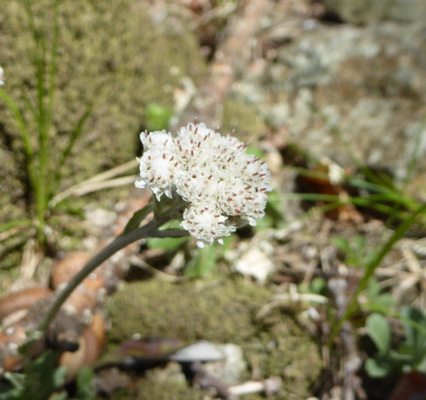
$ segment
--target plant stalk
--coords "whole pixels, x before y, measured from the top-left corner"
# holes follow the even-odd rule
[[[69,282],[65,288],[60,292],[44,318],[38,327],[38,331],[46,332],[46,331],[63,304],[70,295],[83,280],[99,266],[111,256],[128,245],[143,238],[152,237],[180,237],[189,235],[186,231],[177,229],[173,230],[162,230],[157,229],[165,222],[155,219],[147,224],[126,234],[119,235],[114,240],[91,259],[86,264]]]

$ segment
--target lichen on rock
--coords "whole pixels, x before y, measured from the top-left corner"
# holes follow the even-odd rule
[[[374,168],[391,170],[398,180],[406,178],[411,168],[413,155],[417,152],[417,172],[425,169],[426,139],[424,121],[426,91],[425,56],[426,42],[423,34],[425,27],[424,23],[410,24],[405,25],[388,22],[364,27],[345,25],[334,26],[318,25],[314,30],[306,32],[289,45],[280,47],[277,51],[276,62],[268,66],[266,73],[269,83],[265,89],[274,95],[274,102],[266,101],[259,105],[267,120],[273,122],[277,128],[285,127],[289,138],[302,148],[307,149],[314,158],[329,157],[343,167],[355,165],[350,154],[355,154],[359,162]]]
[[[390,20],[407,23],[419,21],[423,21],[426,17],[426,3],[422,0],[333,0],[325,0],[325,7],[327,12],[336,16],[345,21],[352,23],[361,24],[376,23],[383,20]]]

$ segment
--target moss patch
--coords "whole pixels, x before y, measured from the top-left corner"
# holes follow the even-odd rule
[[[109,335],[109,340],[113,342],[120,342],[129,339],[133,333],[139,333],[144,337],[164,337],[179,338],[190,342],[202,339],[223,343],[229,342],[240,344],[257,334],[257,327],[252,324],[254,314],[270,294],[266,289],[247,284],[238,279],[234,282],[227,280],[193,282],[175,285],[153,279],[146,282],[138,282],[127,285],[109,300],[107,308],[114,323]]]
[[[258,340],[247,343],[242,346],[247,359],[257,364],[264,377],[279,376],[283,378],[283,389],[286,394],[286,399],[292,399],[296,400],[308,397],[308,389],[318,376],[321,366],[321,361],[318,350],[306,333],[292,319],[288,318],[284,320],[281,318],[272,325],[265,326],[265,330],[260,334]]]
[[[219,343],[233,343],[242,347],[248,365],[258,364],[263,378],[274,376],[282,376],[284,383],[284,387],[278,398],[300,399],[309,395],[309,388],[320,372],[321,362],[317,347],[305,332],[289,317],[277,312],[265,323],[256,322],[254,317],[259,308],[266,303],[273,292],[269,290],[238,278],[225,277],[201,282],[189,282],[177,285],[155,280],[127,284],[109,300],[107,306],[112,322],[112,328],[109,334],[109,341],[115,343],[127,340],[135,333],[139,333],[144,337],[160,337],[179,338],[189,343],[201,339]],[[248,373],[243,379],[251,379]]]
[[[175,364],[171,364],[165,370],[158,369],[147,372],[143,379],[138,383],[137,388],[138,391],[137,400],[202,400],[204,397],[202,393],[198,390],[191,388],[186,381],[184,376],[181,371],[179,365]]]

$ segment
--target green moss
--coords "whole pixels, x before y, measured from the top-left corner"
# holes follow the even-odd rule
[[[318,350],[315,345],[304,330],[299,327],[290,317],[283,320],[281,320],[268,327],[261,334],[258,341],[250,342],[243,346],[244,353],[249,362],[253,361],[257,363],[261,372],[263,377],[278,376],[283,377],[283,390],[286,394],[286,399],[300,399],[309,397],[309,387],[313,384],[321,369],[322,364]]]
[[[268,289],[237,278],[224,277],[200,282],[189,282],[177,285],[155,280],[127,284],[108,301],[107,306],[112,322],[112,328],[109,334],[109,341],[115,343],[125,341],[135,333],[139,333],[144,337],[160,337],[179,338],[188,343],[202,339],[218,343],[233,343],[241,346],[248,365],[258,365],[262,378],[280,375],[283,379],[283,390],[277,398],[299,399],[309,397],[309,388],[321,370],[321,361],[317,347],[304,330],[295,323],[292,318],[277,311],[265,322],[255,321],[256,312],[266,303],[273,293]],[[242,379],[251,379],[248,372]]]
[[[170,366],[163,370],[158,369],[147,372],[143,379],[139,383],[137,386],[138,392],[137,400],[202,400],[204,397],[202,392],[196,389],[191,388],[186,381],[184,376],[181,372],[179,366],[176,364]]]
[[[222,123],[222,133],[225,134],[229,133],[235,128],[237,138],[246,141],[256,141],[265,133],[265,125],[262,118],[259,114],[254,106],[248,105],[229,99],[224,102],[223,108]]]
[[[125,387],[114,391],[109,398],[112,400],[203,400],[203,392],[195,388],[190,387],[185,377],[179,364],[175,363],[171,363],[163,368],[158,368],[148,371],[141,377],[133,376],[133,382]]]
[[[112,296],[108,303],[107,308],[114,323],[109,335],[109,340],[113,342],[120,342],[128,339],[136,332],[145,337],[166,337],[179,338],[189,342],[202,339],[223,343],[229,342],[240,344],[257,334],[257,328],[252,322],[255,313],[266,300],[270,294],[268,290],[248,284],[239,279],[234,282],[230,280],[203,281],[196,284],[192,282],[176,285],[154,280],[129,284]]]

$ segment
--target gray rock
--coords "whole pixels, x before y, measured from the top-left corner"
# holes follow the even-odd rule
[[[384,20],[389,20],[406,23],[426,20],[426,2],[423,0],[325,0],[325,7],[328,12],[337,16],[344,21],[357,24],[369,24],[378,22]]]
[[[181,362],[201,362],[216,361],[224,359],[224,354],[220,350],[218,346],[210,342],[206,341],[201,341],[190,345],[179,350],[169,357],[171,360]]]
[[[241,382],[241,377],[247,370],[247,366],[244,360],[242,349],[238,346],[233,344],[225,344],[221,345],[217,345],[220,351],[225,355],[224,359],[220,361],[207,363],[204,368],[208,375],[217,379],[227,385],[235,385]]]
[[[426,171],[426,123],[424,119],[426,112],[426,24],[400,25],[389,22],[368,27],[342,26],[324,26],[312,32],[306,32],[291,45],[279,48],[276,62],[267,70],[265,91],[271,93],[275,103],[265,102],[258,103],[267,120],[278,125],[285,124],[292,140],[318,158],[326,156],[345,166],[353,164],[342,139],[360,160],[368,165],[391,168],[399,177],[403,177],[408,171],[414,150],[417,146],[419,160],[418,168]]]

